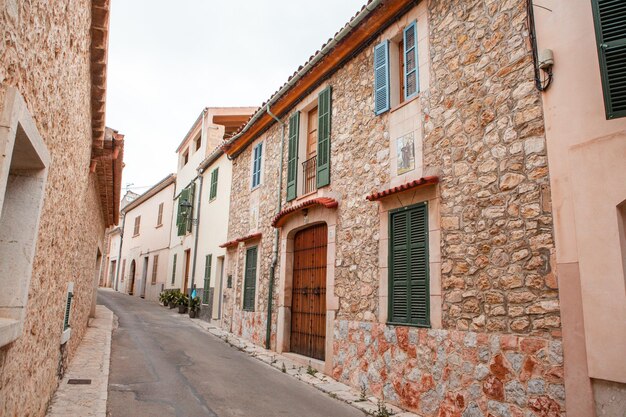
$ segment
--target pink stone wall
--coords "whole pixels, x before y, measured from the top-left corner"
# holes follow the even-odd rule
[[[542,338],[469,332],[453,330],[440,330],[390,326],[378,323],[338,320],[334,329],[334,352],[333,377],[344,382],[425,416],[501,417],[510,416],[564,416],[563,353],[560,341],[549,341]]]

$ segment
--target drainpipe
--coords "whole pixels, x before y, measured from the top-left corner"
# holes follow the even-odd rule
[[[122,226],[120,232],[120,240],[116,270],[115,286],[115,290],[118,291],[118,283],[120,270],[120,266],[122,262],[121,257],[123,241],[125,222],[125,214],[126,214],[124,210],[122,210]]]
[[[198,242],[199,238],[201,206],[202,196],[203,175],[202,174],[204,170],[201,168],[197,169],[198,174],[194,180],[200,179],[199,180],[198,203],[197,207],[196,226],[196,231],[194,239],[194,251],[192,263],[191,291],[193,291],[194,287],[196,267],[197,255]],[[207,109],[204,109],[202,116],[201,138],[204,137],[204,145],[206,148],[208,141],[207,135],[205,133],[205,121]],[[189,297],[189,307],[191,307],[191,297]]]
[[[266,332],[266,342],[265,340],[266,349],[270,349],[272,314],[272,308],[274,283],[276,267],[278,259],[279,239],[280,236],[278,227],[275,229],[274,246],[270,270],[269,283],[268,306]],[[277,201],[278,205],[276,214],[280,212],[282,207],[282,200],[281,196],[283,179],[284,142],[285,132],[285,124],[270,111],[270,106],[269,103],[266,107],[266,111],[275,121],[281,125],[281,142],[280,151],[279,174],[279,178],[277,196]]]

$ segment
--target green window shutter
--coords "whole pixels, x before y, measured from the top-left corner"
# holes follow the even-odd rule
[[[181,192],[178,199],[178,203],[177,222],[176,221],[177,229],[177,235],[182,237],[185,233],[186,227],[187,222],[183,212],[182,202],[189,199],[189,189],[185,187]]]
[[[297,172],[299,131],[300,117],[300,112],[296,112],[289,118],[289,133],[287,175],[287,201],[291,201],[296,198],[297,192]]]
[[[390,81],[389,72],[389,41],[385,39],[385,41],[375,46],[374,51],[374,86],[375,114],[378,115],[390,110],[390,94],[389,85]]]
[[[253,151],[253,160],[252,183],[252,188],[254,188],[260,184],[261,176],[261,171],[262,153],[263,143],[258,143],[260,144],[256,145]]]
[[[318,189],[322,187],[330,184],[330,159],[331,151],[330,147],[331,117],[331,98],[332,88],[329,86],[321,92],[318,97],[318,138],[317,161],[317,173],[316,177]]]
[[[257,247],[247,249],[246,258],[244,282],[243,309],[247,311],[254,311],[256,279],[257,251]]]
[[[177,258],[177,254],[174,254],[173,259],[173,263],[172,274],[171,283],[173,286],[175,282],[176,268]]]
[[[208,254],[210,255],[206,255],[205,262],[204,283],[203,298],[202,302],[207,305],[209,297],[210,280],[212,261],[212,254]]]
[[[617,0],[592,0],[599,59],[607,120],[626,116],[626,2]]]
[[[193,225],[192,220],[194,216],[195,193],[195,182],[194,182],[190,185],[189,190],[189,202],[190,202],[192,206],[188,214],[186,221],[186,231],[188,232],[192,232],[192,227]]]
[[[219,168],[216,168],[212,171],[211,175],[210,196],[210,200],[212,200],[216,198],[217,194],[217,188],[218,180]]]
[[[416,95],[419,91],[418,57],[417,40],[417,26],[415,20],[403,30],[404,59],[404,98],[408,99]]]
[[[418,205],[397,210],[390,214],[390,245],[389,256],[390,260],[389,277],[389,321],[393,323],[417,325],[426,327],[430,326],[429,307],[428,231],[427,203],[422,203]]]
[[[70,326],[69,322],[70,318],[70,314],[72,301],[73,297],[73,292],[69,291],[68,290],[66,301],[66,306],[64,318],[64,325],[63,330],[67,330]]]

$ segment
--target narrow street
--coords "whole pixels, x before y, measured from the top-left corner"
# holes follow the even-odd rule
[[[165,309],[153,302],[119,293],[99,290],[98,303],[109,307],[119,317],[119,327],[113,331],[107,415],[115,417],[166,416],[188,417],[201,416],[237,417],[246,416],[350,417],[355,416],[363,417],[363,413],[339,401],[329,397],[312,387],[283,374],[237,350],[198,328],[188,320],[179,318],[174,310]]]

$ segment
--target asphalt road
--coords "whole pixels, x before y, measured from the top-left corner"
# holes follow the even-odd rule
[[[207,416],[232,417],[265,417],[282,416],[305,417],[364,417],[362,412],[328,396],[308,385],[280,372],[269,366],[228,345],[186,320],[176,317],[176,313],[153,302],[119,293],[100,290],[97,303],[104,304],[119,317],[119,327],[113,331],[107,410],[107,415],[114,417],[171,416],[184,417]]]

